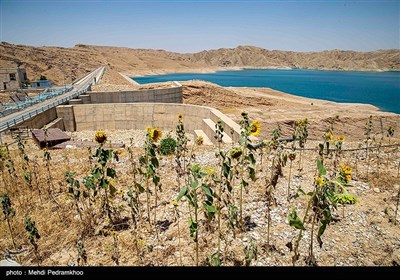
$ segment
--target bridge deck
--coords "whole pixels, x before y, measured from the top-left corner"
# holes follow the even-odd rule
[[[10,128],[19,124],[51,108],[55,107],[68,101],[74,98],[87,91],[91,86],[99,81],[106,67],[102,66],[93,71],[75,83],[72,90],[68,92],[53,98],[37,104],[33,105],[22,110],[8,115],[0,118],[0,132],[6,131]]]

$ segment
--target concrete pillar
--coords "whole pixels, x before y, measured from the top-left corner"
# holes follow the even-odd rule
[[[76,126],[73,108],[73,105],[62,105],[56,107],[57,117],[57,118],[61,118],[63,119],[64,127],[66,131],[76,131]]]

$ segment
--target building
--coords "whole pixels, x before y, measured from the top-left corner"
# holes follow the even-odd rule
[[[36,80],[38,81],[33,81],[29,84],[31,84],[31,88],[33,89],[50,88],[52,87],[51,82],[52,81],[46,80]]]
[[[29,82],[28,77],[27,79],[26,69],[20,68],[0,68],[0,90],[14,90],[23,88],[24,85],[28,82]]]

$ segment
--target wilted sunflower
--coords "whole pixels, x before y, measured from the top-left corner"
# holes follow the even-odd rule
[[[202,145],[204,142],[204,140],[202,136],[198,136],[196,140],[195,141],[196,144],[198,145]]]
[[[296,154],[295,153],[291,153],[289,154],[289,158],[291,161],[295,160],[296,156]]]
[[[254,136],[258,136],[260,134],[261,130],[261,125],[259,121],[257,120],[256,120],[252,122],[252,125],[251,123],[249,130],[250,128],[250,133]]]
[[[321,187],[324,185],[324,179],[322,177],[318,177],[315,179],[315,183]]]
[[[343,135],[339,135],[341,136],[338,136],[338,140],[339,142],[343,142],[345,138]]]
[[[178,115],[178,121],[182,121],[183,119],[183,114],[181,113],[179,114]]]
[[[162,137],[162,133],[161,130],[160,130],[156,127],[152,129],[150,135],[152,139],[154,142],[158,142],[161,138]]]
[[[97,130],[95,136],[95,141],[100,144],[104,144],[107,140],[107,134],[103,131]]]
[[[230,151],[230,155],[232,159],[238,159],[242,154],[242,150],[238,148],[235,148]]]
[[[394,134],[394,130],[393,126],[389,126],[388,130],[387,133],[388,131],[388,136],[392,137]]]

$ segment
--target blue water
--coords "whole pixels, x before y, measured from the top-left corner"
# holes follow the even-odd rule
[[[337,102],[354,103],[363,103],[375,105],[383,111],[394,112],[400,114],[400,72],[353,72],[331,71],[303,70],[271,70],[249,69],[237,71],[222,71],[214,73],[201,74],[191,73],[161,75],[138,77],[132,78],[140,84],[169,81],[204,80],[212,82],[222,86],[245,87],[267,87],[295,95],[312,98],[328,100]]]

